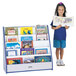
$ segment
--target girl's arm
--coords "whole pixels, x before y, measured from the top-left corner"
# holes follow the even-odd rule
[[[65,24],[65,28],[68,29],[70,27],[66,25]]]
[[[55,30],[61,28],[62,26],[60,24],[59,26],[53,27],[51,28]]]

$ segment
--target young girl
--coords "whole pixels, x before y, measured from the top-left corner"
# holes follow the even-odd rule
[[[66,47],[66,29],[70,28],[66,25],[64,26],[66,27],[62,27],[62,25],[54,26],[53,25],[53,20],[51,24],[52,29],[56,30],[54,32],[54,45],[53,45],[56,49],[56,53],[57,63],[56,61],[57,66],[61,66],[59,65],[64,66],[65,65],[62,59],[63,59],[64,48]],[[66,9],[65,5],[61,2],[59,3],[58,3],[55,11],[55,15],[58,16],[62,17],[66,17]],[[59,54],[60,54],[60,60],[59,58]],[[60,52],[60,53],[59,53],[59,52]]]

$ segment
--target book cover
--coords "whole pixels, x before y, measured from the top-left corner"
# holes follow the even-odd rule
[[[26,57],[24,58],[23,59],[23,63],[34,63],[34,57]]]
[[[48,33],[47,26],[48,25],[36,25],[36,33]]]
[[[21,41],[32,41],[33,39],[33,37],[31,36],[22,36],[21,39]]]
[[[16,27],[5,27],[5,35],[18,35],[18,28]]]
[[[15,42],[17,43],[6,43],[6,49],[20,49],[20,42]]]
[[[36,39],[37,41],[42,40],[48,40],[48,34],[36,34]]]
[[[42,48],[38,49],[35,49],[35,54],[48,54],[48,49],[46,48]]]
[[[73,17],[64,17],[54,16],[53,19],[53,25],[55,26],[62,25],[64,28],[65,25],[70,26],[74,25],[73,24]]]
[[[20,55],[33,55],[34,53],[34,48],[21,48],[20,51]]]
[[[18,36],[7,36],[7,42],[18,42]]]
[[[7,63],[8,65],[17,64],[22,64],[23,63],[23,59],[21,58],[7,58]]]
[[[21,41],[21,48],[33,48],[33,41]]]
[[[51,56],[35,56],[35,62],[51,62]]]
[[[20,30],[20,34],[22,35],[33,34],[33,27],[21,27]]]
[[[6,56],[17,56],[17,50],[6,50]]]

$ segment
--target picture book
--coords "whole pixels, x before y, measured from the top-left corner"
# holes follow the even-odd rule
[[[8,65],[17,64],[22,64],[23,63],[23,59],[21,58],[7,58],[7,63]]]
[[[36,40],[48,40],[48,34],[36,34]]]
[[[20,34],[22,35],[33,34],[33,27],[21,27],[20,30]]]
[[[53,25],[55,26],[62,25],[64,28],[65,25],[70,26],[74,25],[73,24],[73,17],[64,17],[54,16],[53,19]]]
[[[20,42],[16,42],[14,43],[6,43],[6,49],[20,49]]]
[[[48,49],[46,48],[42,48],[38,49],[35,49],[35,54],[48,54]]]
[[[33,39],[33,37],[31,36],[22,36],[21,39],[21,41],[32,41]]]
[[[5,35],[18,35],[18,28],[16,27],[5,27]]]
[[[20,51],[20,55],[33,55],[34,53],[34,48],[21,48]]]
[[[23,63],[34,63],[34,57],[26,57],[24,58],[23,59]]]
[[[21,48],[33,48],[33,41],[21,41]]]
[[[48,25],[36,25],[36,33],[48,33],[47,26]]]
[[[18,37],[16,36],[7,36],[7,42],[18,42]]]
[[[35,62],[51,62],[51,56],[35,56]]]
[[[6,56],[17,56],[17,50],[6,50]]]

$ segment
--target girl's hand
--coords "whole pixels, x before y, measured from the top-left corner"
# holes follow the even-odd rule
[[[65,28],[68,29],[70,27],[66,25],[65,24]]]
[[[59,25],[55,28],[58,29],[62,27],[62,25]]]
[[[63,26],[59,25],[55,27],[53,27],[51,28],[55,30],[61,28]]]

